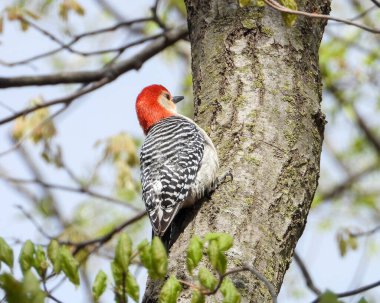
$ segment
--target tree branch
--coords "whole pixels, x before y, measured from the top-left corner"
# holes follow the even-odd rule
[[[376,0],[372,0],[370,1],[376,5],[376,6],[380,8],[380,2]]]
[[[148,45],[142,50],[131,58],[122,61],[109,67],[94,71],[88,71],[70,72],[36,76],[27,76],[10,78],[0,77],[0,88],[11,88],[9,87],[52,85],[74,83],[89,83],[103,79],[111,74],[115,79],[122,74],[130,70],[139,69],[143,63],[184,37],[188,34],[186,26],[180,26],[180,27],[167,31],[164,36]]]

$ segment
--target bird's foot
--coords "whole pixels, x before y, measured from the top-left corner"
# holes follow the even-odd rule
[[[217,180],[216,184],[215,189],[219,187],[222,184],[227,182],[231,182],[233,181],[233,177],[232,170],[230,169],[220,177],[217,178]],[[231,179],[229,180],[228,181],[228,176]]]

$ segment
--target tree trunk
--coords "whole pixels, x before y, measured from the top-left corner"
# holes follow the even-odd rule
[[[226,232],[234,237],[234,246],[228,255],[229,263],[228,268],[236,268],[243,262],[252,265],[272,283],[278,292],[289,264],[297,242],[304,229],[308,213],[318,182],[320,158],[325,120],[320,108],[322,86],[318,63],[318,52],[325,22],[300,16],[293,27],[286,27],[280,13],[268,7],[250,7],[240,8],[237,0],[186,0],[192,53],[192,65],[196,120],[210,136],[218,151],[221,165],[220,174],[231,169],[234,181],[225,183],[217,189],[210,199],[194,210],[187,210],[186,215],[189,222],[171,249],[169,271],[179,278],[186,280],[186,249],[190,238],[194,235],[202,236],[209,232]],[[253,276],[248,273],[239,273],[231,277],[243,296],[242,302],[271,302],[268,290]],[[311,12],[329,13],[330,0],[298,0],[299,9]],[[147,302],[154,302],[160,285],[149,281],[146,292]],[[190,302],[190,289],[181,294],[180,302]]]

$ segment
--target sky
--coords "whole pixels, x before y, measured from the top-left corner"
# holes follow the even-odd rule
[[[93,146],[98,140],[125,131],[137,137],[143,137],[134,110],[135,98],[142,88],[150,84],[156,83],[164,85],[175,95],[181,95],[181,84],[184,66],[160,55],[146,62],[140,70],[129,72],[110,84],[80,99],[65,113],[55,120],[58,133],[58,142],[63,146],[65,162],[79,175],[90,168],[98,158],[101,151]],[[340,292],[379,280],[380,261],[375,257],[379,250],[373,241],[361,241],[358,252],[351,252],[343,259],[339,254],[334,231],[338,230],[349,222],[350,226],[366,226],[365,220],[351,216],[338,206],[325,205],[310,214],[304,234],[298,244],[296,249],[302,258],[308,261],[308,266],[316,284],[322,289],[329,289]],[[26,220],[16,205],[21,205],[27,210],[32,209],[17,192],[10,190],[8,184],[0,180],[1,209],[0,214],[0,235],[10,241],[16,238],[21,240],[32,239],[37,242],[44,240],[30,221]],[[21,34],[17,25],[7,23],[4,32],[0,37],[0,59],[12,61],[26,57],[54,47],[54,43],[32,30]],[[15,110],[22,108],[33,96],[42,96],[48,100],[67,94],[67,88],[51,86],[49,87],[38,87],[7,89],[0,91],[0,102],[9,106]],[[315,297],[308,291],[293,262],[285,278],[285,282],[279,296],[279,302],[308,302]],[[88,28],[98,28],[113,24],[112,20],[101,14],[96,3],[86,4],[86,21],[73,16],[74,32],[79,33]],[[27,178],[31,176],[18,154],[11,153],[0,157],[0,168],[5,168],[16,177]],[[151,1],[124,1],[122,6],[118,1],[114,0],[113,3],[125,17],[144,16]],[[35,67],[25,66],[17,68],[8,68],[0,66],[0,77],[24,74],[40,74],[52,71],[49,63],[38,62]],[[80,196],[59,191],[57,195],[61,211],[68,217],[85,200]],[[85,294],[78,288],[66,284],[57,291],[56,296],[69,303],[75,298],[76,302],[86,302]],[[45,165],[43,172],[50,180],[60,184],[70,183],[69,177],[55,168]],[[0,154],[13,146],[9,141],[10,124],[0,127]],[[55,29],[57,23],[54,17],[40,22],[44,28]],[[67,69],[80,68],[83,63],[80,58],[74,58],[69,61]],[[38,158],[38,149],[26,141],[25,146],[32,151],[33,157]],[[101,263],[96,260],[91,266],[109,271],[105,262]],[[322,165],[329,166],[332,160],[324,153],[322,157]],[[129,41],[130,37],[120,33],[115,42]],[[9,115],[9,110],[0,105],[0,118]],[[323,219],[335,211],[336,215],[332,221]],[[380,292],[374,289],[372,298],[380,297]],[[47,231],[54,232],[57,228],[53,223]],[[145,229],[146,237],[150,237],[149,225]],[[356,302],[359,297],[351,298],[346,302]],[[91,47],[90,43],[83,43],[82,48]],[[0,6],[5,6],[11,1],[4,1]],[[141,284],[145,275],[140,275]],[[336,134],[338,141],[341,134]]]

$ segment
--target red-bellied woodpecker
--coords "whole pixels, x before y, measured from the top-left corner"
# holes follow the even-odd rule
[[[144,132],[147,136],[141,150],[140,158],[142,189],[142,195],[155,235],[162,237],[181,208],[190,206],[213,190],[217,180],[218,158],[215,148],[211,140],[203,129],[190,119],[181,115],[176,112],[176,103],[181,101],[184,97],[172,97],[168,90],[160,85],[152,85],[143,89],[136,99],[136,109],[139,122]]]

